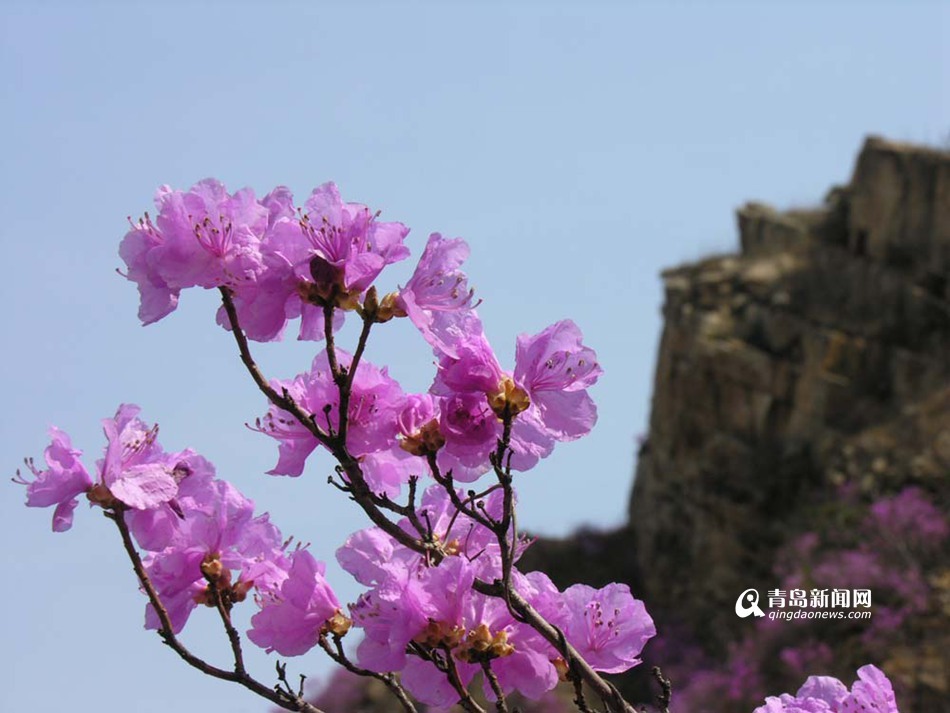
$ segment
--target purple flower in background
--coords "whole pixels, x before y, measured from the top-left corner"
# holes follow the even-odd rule
[[[891,683],[879,668],[867,664],[858,670],[859,680],[854,683],[850,693],[844,684],[832,677],[810,676],[794,697],[785,693],[778,697],[768,697],[764,705],[757,707],[753,713],[899,713]]]
[[[865,526],[868,531],[879,533],[887,543],[898,542],[902,548],[910,545],[926,548],[932,548],[940,545],[950,533],[950,525],[940,511],[919,487],[907,487],[896,495],[879,500],[872,505]]]

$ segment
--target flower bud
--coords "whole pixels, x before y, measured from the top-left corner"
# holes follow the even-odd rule
[[[362,306],[364,317],[376,321],[379,308],[378,296],[377,291],[375,286],[371,286],[367,291]]]
[[[201,562],[200,568],[203,575],[208,581],[217,585],[222,577],[225,569],[219,558],[219,553],[208,553]]]
[[[249,591],[254,587],[254,580],[240,580],[230,589],[230,599],[234,604],[245,600]]]
[[[326,631],[336,636],[342,637],[348,632],[352,625],[352,621],[338,609],[335,614],[326,621],[325,626]]]
[[[380,302],[376,317],[377,323],[384,323],[395,317],[405,317],[407,314],[398,303],[398,294],[394,292],[385,295]]]
[[[401,449],[413,455],[423,457],[435,453],[445,445],[445,439],[440,430],[438,420],[434,419],[424,425],[415,433],[402,439],[399,443]]]
[[[514,653],[515,649],[507,640],[507,632],[502,630],[492,634],[487,624],[481,623],[473,630],[469,632],[464,642],[455,653],[458,659],[468,663],[487,661],[508,656]]]
[[[112,494],[110,490],[103,484],[98,483],[86,492],[86,496],[89,501],[104,508],[111,508],[115,506],[117,502],[116,498]]]
[[[487,394],[488,403],[493,412],[501,419],[505,418],[506,414],[512,419],[530,406],[530,398],[527,392],[515,383],[511,377],[506,376],[502,380],[496,391]]]

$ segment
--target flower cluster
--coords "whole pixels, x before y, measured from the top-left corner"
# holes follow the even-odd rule
[[[90,478],[67,434],[53,427],[52,441],[45,451],[46,470],[40,470],[28,460],[33,480],[20,477],[19,482],[27,486],[27,505],[36,507],[55,506],[53,530],[69,530],[79,494],[85,494],[91,505],[106,509],[113,517],[122,517],[140,548],[146,552],[142,563],[160,600],[172,632],[179,633],[198,604],[229,609],[253,592],[260,609],[249,637],[263,646],[278,623],[274,622],[292,601],[306,619],[318,618],[318,630],[340,612],[340,604],[322,578],[322,568],[305,549],[287,554],[287,544],[266,513],[254,516],[254,503],[242,495],[232,484],[216,478],[213,464],[191,450],[166,454],[157,440],[158,426],[149,426],[138,418],[139,407],[121,404],[114,417],[102,421],[107,441],[104,457],[96,463],[97,482]],[[304,568],[315,570],[311,577],[317,593],[301,605],[299,595]],[[152,604],[147,605],[146,628],[162,629],[165,624]]]
[[[374,671],[402,670],[404,686],[422,702],[443,707],[457,701],[457,693],[443,675],[450,662],[462,685],[467,686],[488,662],[505,694],[515,690],[534,700],[555,686],[566,665],[559,653],[530,626],[515,619],[503,599],[482,594],[472,589],[476,578],[488,581],[503,575],[501,552],[494,534],[476,520],[458,513],[445,489],[435,485],[426,490],[418,512],[430,526],[432,539],[440,545],[438,558],[423,556],[397,544],[377,527],[357,532],[336,552],[339,564],[369,589],[351,608],[352,622],[366,634],[357,651],[360,664]],[[539,572],[523,574],[513,569],[514,588],[535,610],[560,629],[595,670],[616,674],[637,665],[643,646],[656,632],[642,602],[634,599],[626,585],[612,584],[600,590],[577,584],[560,593],[547,576]],[[474,502],[476,509],[496,522],[504,515],[500,490]],[[494,701],[495,695],[487,680],[482,682],[487,696]],[[528,544],[518,541],[515,550],[515,560]],[[400,526],[411,532],[411,524],[404,520]],[[466,497],[460,490],[456,495],[460,501]]]
[[[131,226],[120,247],[120,254],[127,266],[127,278],[137,283],[141,299],[139,317],[145,325],[160,320],[176,309],[182,288],[226,288],[233,292],[242,327],[249,338],[259,341],[279,340],[288,321],[300,317],[299,339],[316,340],[324,338],[324,306],[335,306],[350,310],[386,265],[405,259],[410,253],[402,243],[409,230],[399,223],[381,221],[364,205],[343,202],[333,182],[315,188],[302,209],[295,208],[290,190],[280,186],[258,201],[250,188],[230,194],[222,183],[206,178],[186,192],[162,186],[155,197],[158,214],[154,221],[147,215]],[[231,328],[223,309],[217,319],[224,327]]]

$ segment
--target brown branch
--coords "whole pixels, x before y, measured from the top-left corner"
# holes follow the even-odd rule
[[[446,670],[449,681],[460,697],[459,703],[464,709],[470,713],[487,713],[473,698],[461,681],[455,661],[447,647],[444,647]]]
[[[222,299],[242,361],[258,388],[271,403],[289,413],[300,423],[323,445],[328,448],[343,470],[351,487],[350,495],[374,523],[401,544],[423,554],[432,549],[432,545],[416,539],[386,517],[372,501],[373,495],[365,481],[358,462],[348,451],[338,432],[333,438],[317,426],[312,415],[307,413],[287,393],[280,394],[271,386],[251,355],[246,336],[240,326],[238,315],[229,290],[225,287],[220,287]],[[331,340],[328,346],[328,354],[333,354],[331,365],[335,362],[335,349],[332,349],[332,323],[328,330]]]
[[[497,713],[509,713],[509,709],[507,703],[507,698],[499,682],[497,677],[492,669],[489,661],[486,660],[481,662],[481,666],[484,676],[488,681],[493,692],[496,698],[496,709]]]
[[[417,713],[417,710],[394,673],[382,674],[358,667],[347,656],[343,649],[341,640],[339,636],[333,636],[335,648],[331,647],[325,636],[321,635],[319,639],[319,645],[330,657],[334,661],[355,675],[374,678],[381,681],[399,701],[406,713]]]
[[[330,304],[324,304],[323,308],[324,326],[324,334],[328,359],[328,363],[335,383],[340,384],[342,377],[336,355],[335,345],[333,331],[333,313],[334,307]]]
[[[509,592],[510,601],[514,609],[522,620],[533,628],[555,647],[570,667],[575,666],[578,674],[591,689],[606,702],[611,713],[637,713],[631,704],[626,702],[614,686],[602,678],[564,637],[562,632],[543,617],[513,588]],[[482,580],[475,580],[473,588],[482,594],[501,598],[505,597],[504,585],[499,580],[489,583]]]
[[[212,677],[238,684],[279,706],[287,710],[303,713],[324,713],[320,709],[308,703],[298,696],[292,696],[281,690],[276,690],[261,683],[236,666],[236,671],[227,671],[208,663],[192,653],[182,644],[174,633],[168,612],[150,580],[133,542],[121,508],[111,511],[106,511],[104,515],[115,523],[120,533],[124,547],[137,577],[159,619],[161,625],[158,632],[165,643],[192,667]]]
[[[669,713],[669,707],[672,695],[672,681],[664,676],[659,666],[654,666],[651,672],[654,678],[660,686],[661,692],[656,698],[658,703],[659,713]]]
[[[228,608],[222,598],[221,593],[217,586],[217,583],[207,576],[211,592],[212,600],[220,616],[230,643],[234,659],[235,671],[240,675],[246,675],[246,670],[244,662],[240,635],[233,625]]]
[[[338,383],[340,396],[338,430],[340,443],[345,445],[348,428],[349,403],[356,372],[365,349],[373,322],[372,316],[364,315],[362,319],[362,327],[355,352],[346,373]]]
[[[454,507],[459,511],[489,530],[493,530],[495,523],[479,512],[473,507],[466,505],[464,501],[459,497],[455,488],[451,471],[443,475],[437,463],[437,456],[433,452],[426,455],[432,477],[446,490]],[[466,499],[471,501],[471,498]]]
[[[240,326],[235,306],[230,292],[227,287],[220,287],[223,305],[228,316],[232,333],[238,346],[241,359],[250,375],[261,392],[267,397],[270,402],[294,416],[298,421],[313,434],[316,439],[324,445],[328,445],[329,437],[315,422],[313,415],[305,412],[286,392],[278,393],[269,383],[252,356],[250,350],[246,336]]]
[[[573,686],[575,695],[573,701],[580,713],[594,713],[587,703],[583,688],[583,679],[574,671],[569,671],[568,676]]]

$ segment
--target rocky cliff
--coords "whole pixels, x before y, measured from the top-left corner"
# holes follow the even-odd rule
[[[835,539],[872,558],[884,551],[853,539],[879,502],[911,489],[937,519],[947,517],[950,457],[950,153],[869,138],[861,151],[850,185],[832,189],[820,209],[779,211],[755,202],[738,209],[739,252],[664,271],[664,328],[659,348],[649,435],[640,449],[627,526],[620,532],[580,535],[572,541],[541,543],[533,563],[550,567],[550,552],[582,554],[585,572],[558,571],[562,583],[580,574],[597,582],[622,574],[655,614],[660,631],[682,631],[689,640],[657,651],[681,660],[683,648],[696,647],[701,664],[679,666],[688,687],[704,665],[712,672],[743,654],[752,675],[771,685],[797,686],[765,658],[794,650],[795,636],[783,633],[781,647],[749,644],[752,629],[733,612],[738,594],[751,586],[764,593],[789,581],[778,565],[806,534],[821,539],[790,568],[818,566],[832,555]],[[927,591],[914,593],[928,599],[891,629],[896,642],[926,620],[927,648],[950,652],[949,615],[938,584],[947,578],[945,534],[938,533],[936,549],[910,553]],[[902,666],[891,649],[888,664],[913,700],[905,709],[940,710],[950,693],[946,654]],[[835,655],[834,673],[853,678],[854,662],[876,653],[867,641],[867,626],[808,631],[809,641],[835,652],[847,641],[848,655]],[[703,710],[741,710],[742,694],[703,703]],[[878,599],[891,592],[882,582]]]

